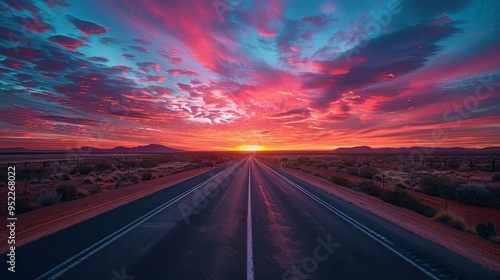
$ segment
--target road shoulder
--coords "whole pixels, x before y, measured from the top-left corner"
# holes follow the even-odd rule
[[[500,273],[500,245],[494,243],[461,231],[445,226],[415,212],[384,202],[377,198],[348,189],[344,187],[338,186],[324,179],[296,170],[283,167],[283,171],[305,182],[331,194],[358,207],[411,231],[420,236],[429,240],[493,271]]]

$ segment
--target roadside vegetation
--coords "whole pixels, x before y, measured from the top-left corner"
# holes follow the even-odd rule
[[[165,177],[177,173],[203,167],[210,167],[214,164],[221,164],[232,159],[226,155],[211,153],[179,153],[181,154],[131,155],[99,156],[94,158],[50,161],[46,162],[24,162],[16,165],[16,181],[17,185],[16,192],[16,213],[20,214],[40,208],[81,198],[98,193],[137,184],[137,183]],[[0,195],[7,192],[6,183],[0,183]],[[1,209],[0,215],[6,215],[6,209]],[[1,178],[6,176],[0,173]]]
[[[321,178],[326,178],[334,184],[373,196],[392,204],[412,210],[451,227],[476,235],[495,242],[499,242],[500,238],[496,230],[491,230],[494,226],[493,221],[489,220],[489,225],[483,224],[468,224],[463,217],[467,212],[460,215],[450,210],[450,203],[500,209],[500,173],[496,164],[496,156],[454,156],[438,155],[425,158],[416,158],[405,155],[354,155],[311,154],[307,155],[268,156],[264,159],[286,167],[309,173]],[[420,193],[443,201],[440,205],[426,205],[427,201],[419,201]]]

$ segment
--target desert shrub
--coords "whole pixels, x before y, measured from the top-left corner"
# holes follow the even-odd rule
[[[40,182],[44,179],[48,178],[53,171],[51,168],[39,168],[33,170],[33,177],[37,179],[38,182]]]
[[[95,180],[96,184],[98,182],[104,182],[104,179],[102,177],[98,176]]]
[[[453,197],[457,200],[464,203],[476,205],[488,205],[492,202],[490,196],[490,192],[486,187],[472,183],[466,183],[468,184],[463,184],[458,187],[453,193]]]
[[[71,173],[74,174],[78,173],[82,175],[87,175],[91,173],[94,170],[92,166],[86,165],[79,165],[74,168]]]
[[[161,178],[165,177],[165,174],[162,173],[161,175],[160,173],[158,177]]]
[[[154,161],[150,159],[145,159],[140,162],[139,161],[139,166],[143,168],[153,168],[158,166],[158,164]]]
[[[492,176],[492,181],[496,182],[500,182],[500,173],[497,173]]]
[[[433,221],[434,220],[447,225],[453,228],[461,230],[465,230],[466,226],[464,219],[452,213],[444,211],[438,213],[433,217]]]
[[[16,203],[15,208],[16,214],[19,214],[31,211],[37,209],[37,205],[33,202],[31,197],[29,196],[20,196],[16,197]]]
[[[99,172],[103,172],[108,170],[112,170],[113,166],[109,163],[99,163],[94,166],[94,169]]]
[[[414,197],[410,194],[401,189],[394,188],[383,191],[381,195],[381,199],[389,203],[415,211],[423,215],[430,217],[434,216],[436,214],[436,210],[434,208],[426,206],[422,204]]]
[[[491,240],[496,243],[499,244],[500,244],[500,235],[496,235],[498,236],[494,236]]]
[[[335,176],[331,176],[330,180],[334,183],[338,184],[342,186],[347,186],[351,185],[351,181],[344,177],[340,176],[339,176],[333,175]]]
[[[403,189],[408,189],[408,185],[403,182],[400,181],[396,183],[395,186]]]
[[[93,179],[88,177],[83,180],[83,184],[91,184],[95,182],[92,180]]]
[[[70,181],[72,179],[71,175],[70,175],[66,173],[59,173],[61,174],[56,174],[55,179],[59,181]]]
[[[461,168],[462,163],[458,161],[452,161],[448,163],[447,166],[452,169],[455,170],[459,170],[460,166]]]
[[[312,175],[322,178],[326,179],[328,178],[324,175],[320,173],[315,173]]]
[[[115,188],[123,187],[129,185],[135,184],[139,182],[139,178],[137,176],[131,175],[125,175],[117,180],[115,184]]]
[[[61,195],[56,192],[42,192],[37,198],[37,204],[42,207],[53,205],[61,202]]]
[[[96,187],[92,187],[87,190],[89,194],[95,194],[100,192],[103,190],[98,186],[94,186]]]
[[[373,179],[378,181],[382,181],[383,180],[383,176],[380,174],[378,174],[374,176]]]
[[[141,178],[142,182],[143,181],[151,180],[152,178],[152,173],[150,172],[143,172]]]
[[[117,180],[113,177],[110,177],[106,179],[105,182],[111,183],[116,181]]]
[[[344,160],[343,165],[347,167],[352,167],[356,166],[355,162],[351,161],[345,161]]]
[[[78,192],[77,188],[71,185],[60,185],[56,190],[59,195],[61,195],[61,201],[63,202],[73,200],[77,198]]]
[[[363,166],[359,168],[358,173],[359,176],[364,178],[371,179],[376,175],[380,173],[380,172],[377,168],[370,166]]]
[[[132,168],[137,167],[137,162],[135,161],[123,161],[122,164],[129,168]]]
[[[440,195],[440,190],[446,188],[450,185],[450,181],[447,177],[428,174],[429,175],[425,175],[420,179],[419,184],[420,188],[422,189],[424,193],[431,195],[436,196]]]
[[[79,188],[77,188],[77,198],[82,198],[87,196],[90,194],[87,191]]]
[[[371,181],[362,181],[356,186],[359,188],[364,192],[367,194],[379,197],[381,195],[382,191],[382,189],[375,183]]]
[[[359,168],[354,166],[350,167],[347,167],[346,169],[346,173],[350,175],[357,176]]]

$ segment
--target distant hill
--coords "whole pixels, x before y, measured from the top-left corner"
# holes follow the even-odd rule
[[[146,146],[142,146],[132,147],[133,148],[119,146],[111,149],[101,149],[87,146],[79,149],[61,150],[31,150],[19,147],[11,148],[0,148],[0,153],[65,153],[73,151],[85,151],[89,153],[164,153],[183,152],[183,150],[171,148],[166,146],[155,144],[150,144]]]
[[[0,153],[26,153],[31,152],[30,150],[20,147],[16,147],[14,148],[0,148]]]
[[[372,148],[368,146],[357,146],[359,147],[345,148],[339,148],[331,152],[338,154],[406,154],[419,151],[427,155],[434,154],[466,155],[483,155],[500,154],[500,147],[488,147],[480,149],[463,148],[459,147],[447,148],[414,147],[392,148]]]

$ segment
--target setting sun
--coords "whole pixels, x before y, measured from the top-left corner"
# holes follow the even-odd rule
[[[258,151],[263,150],[263,147],[258,145],[242,145],[237,148],[237,150],[242,151]]]

